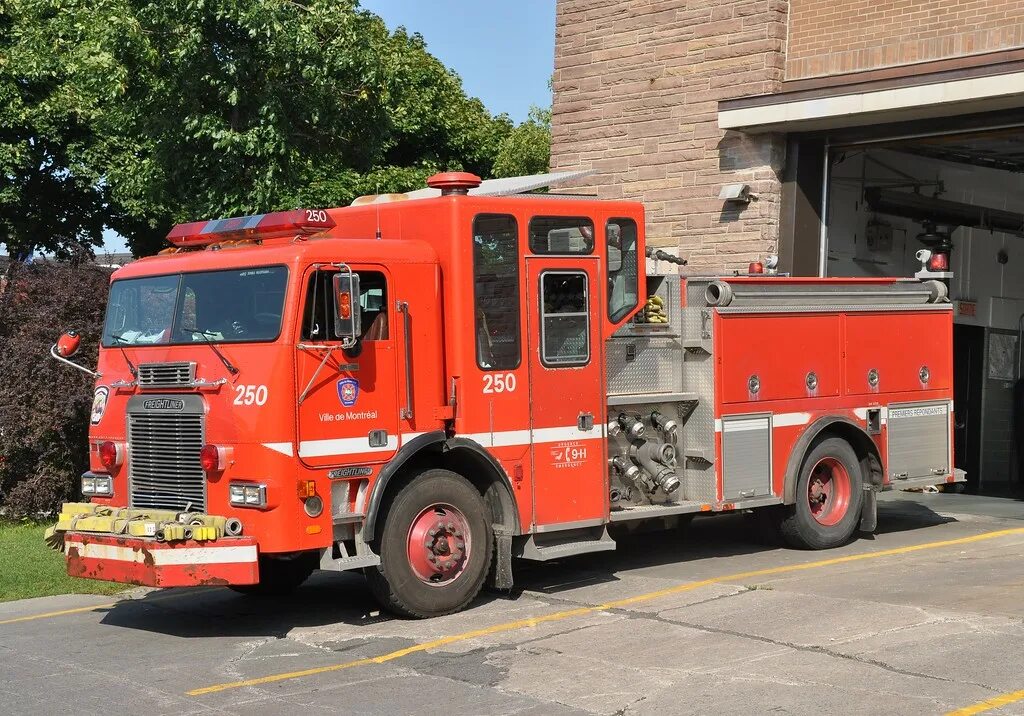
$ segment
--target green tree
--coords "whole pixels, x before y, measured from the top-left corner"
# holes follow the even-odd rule
[[[528,119],[515,128],[503,138],[499,145],[493,167],[494,175],[498,177],[529,175],[548,172],[550,162],[551,132],[550,134],[551,114],[550,109],[542,109],[533,105],[530,110]]]
[[[0,240],[12,255],[25,254],[42,245],[65,256],[77,246],[99,245],[104,221],[104,186],[89,157],[97,138],[92,125],[104,103],[115,97],[124,78],[123,71],[108,54],[98,50],[99,40],[93,32],[112,29],[73,21],[63,12],[70,3],[0,0]]]
[[[0,239],[11,247],[59,249],[97,244],[103,224],[124,235],[137,255],[154,251],[173,222],[309,206],[340,205],[360,194],[416,188],[436,169],[464,169],[490,177],[499,148],[514,129],[507,116],[492,117],[478,100],[466,96],[458,77],[427,52],[422,37],[402,30],[391,34],[379,18],[359,8],[356,0],[7,0],[0,11],[0,104],[0,161],[5,180],[0,199]],[[51,186],[39,187],[40,166]]]

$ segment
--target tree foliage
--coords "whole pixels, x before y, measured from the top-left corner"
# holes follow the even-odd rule
[[[59,331],[75,328],[82,333],[83,352],[75,359],[85,365],[95,365],[110,271],[85,263],[79,265],[38,262],[15,266],[7,278],[0,278],[0,501],[9,516],[31,515],[52,509],[77,494],[79,477],[88,467],[88,432],[93,378],[46,357]]]
[[[506,135],[500,143],[493,167],[494,175],[498,177],[518,176],[544,173],[548,171],[550,160],[550,133],[551,111],[534,106],[530,109],[529,118]]]
[[[407,190],[421,186],[425,177],[436,170],[463,169],[487,176],[546,170],[547,120],[540,111],[518,128],[505,116],[492,117],[479,100],[467,97],[458,77],[429,53],[420,35],[388,31],[382,20],[349,0],[0,0],[0,203],[0,240],[16,251],[98,245],[104,224],[124,235],[137,255],[154,251],[173,222],[294,208],[345,204],[358,194]]]

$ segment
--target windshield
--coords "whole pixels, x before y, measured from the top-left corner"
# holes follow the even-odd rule
[[[112,282],[102,340],[104,346],[217,342],[258,342],[275,340],[280,332],[287,272],[284,266],[187,273],[120,280]]]

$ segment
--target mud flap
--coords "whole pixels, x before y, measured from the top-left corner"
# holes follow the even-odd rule
[[[863,485],[864,492],[860,522],[859,528],[860,532],[873,533],[877,526],[877,492],[872,485]]]
[[[512,535],[495,529],[495,547],[496,553],[494,566],[489,581],[488,587],[497,590],[510,590],[513,586],[512,559]]]

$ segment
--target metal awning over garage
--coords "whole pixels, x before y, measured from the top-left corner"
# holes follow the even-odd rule
[[[799,87],[772,94],[719,102],[718,121],[720,128],[751,133],[816,131],[884,123],[921,120],[1019,108],[1024,108],[1024,60],[1013,61],[908,75],[904,67],[902,76],[885,76],[877,72],[859,81],[850,77],[821,79],[790,84]]]

